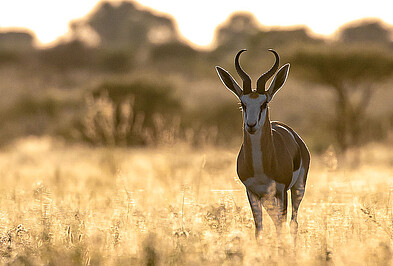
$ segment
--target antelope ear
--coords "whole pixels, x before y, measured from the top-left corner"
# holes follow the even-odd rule
[[[276,74],[267,91],[268,99],[268,101],[271,101],[274,96],[278,91],[284,84],[288,76],[290,65],[287,63],[279,69],[277,74]]]
[[[221,80],[225,86],[239,98],[243,93],[242,89],[241,88],[238,84],[227,71],[222,68],[218,66],[216,66],[216,70]]]

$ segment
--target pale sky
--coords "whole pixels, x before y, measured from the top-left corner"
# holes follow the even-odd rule
[[[138,0],[142,8],[153,9],[162,14],[169,14],[175,18],[180,32],[184,38],[201,47],[209,45],[213,39],[215,27],[225,21],[231,13],[238,11],[248,11],[253,13],[257,19],[263,26],[274,27],[305,25],[317,34],[324,35],[333,34],[339,26],[352,21],[364,18],[379,18],[389,24],[393,25],[393,5],[391,0],[375,0],[371,1],[359,0],[331,0],[327,1],[307,0],[284,0],[276,1],[254,0],[220,0],[216,1],[210,0],[189,1],[185,0]],[[0,0],[0,30],[11,28],[26,28],[31,29],[42,44],[49,44],[68,32],[68,25],[70,21],[85,16],[95,7],[99,0]]]

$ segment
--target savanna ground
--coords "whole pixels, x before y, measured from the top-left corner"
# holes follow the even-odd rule
[[[392,263],[393,213],[392,207],[393,195],[393,154],[387,145],[370,145],[360,150],[349,152],[349,158],[356,154],[358,165],[354,167],[340,166],[332,149],[319,156],[313,156],[305,197],[300,208],[298,246],[294,251],[291,247],[290,236],[286,234],[284,251],[278,250],[274,227],[269,217],[264,212],[264,238],[260,244],[255,243],[253,219],[242,184],[236,179],[235,162],[238,149],[208,148],[194,150],[181,144],[152,149],[91,148],[85,146],[62,144],[51,138],[40,137],[20,140],[0,153],[0,252],[1,264],[22,265],[185,265],[320,265],[388,265]]]

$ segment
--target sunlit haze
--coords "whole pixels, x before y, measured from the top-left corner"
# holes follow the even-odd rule
[[[183,37],[198,46],[207,46],[212,42],[215,28],[221,23],[226,20],[231,13],[238,11],[247,11],[253,13],[261,25],[269,27],[282,27],[304,25],[311,29],[314,33],[321,35],[331,35],[343,24],[364,18],[378,18],[389,24],[393,24],[393,18],[388,0],[377,0],[371,1],[356,0],[344,1],[340,0],[322,1],[301,0],[295,1],[290,0],[274,1],[256,1],[252,0],[232,1],[221,1],[201,0],[197,1],[161,0],[139,0],[140,8],[154,10],[161,14],[168,14],[174,17]],[[96,6],[99,0],[60,0],[56,1],[50,0],[1,0],[0,5],[0,30],[6,30],[10,28],[27,28],[33,31],[41,44],[51,43],[67,33],[69,22],[85,16]]]

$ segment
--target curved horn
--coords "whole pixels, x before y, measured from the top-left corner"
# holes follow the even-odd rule
[[[279,63],[280,59],[278,54],[275,50],[271,49],[268,50],[273,53],[275,56],[275,62],[271,69],[261,75],[257,81],[257,92],[261,94],[264,93],[265,93],[265,85],[268,79],[272,77],[277,70],[279,66]]]
[[[239,63],[239,58],[241,53],[247,50],[245,49],[241,49],[237,54],[235,58],[235,65],[237,72],[243,81],[243,90],[244,94],[248,94],[252,92],[251,87],[251,80],[248,74],[244,72]]]

